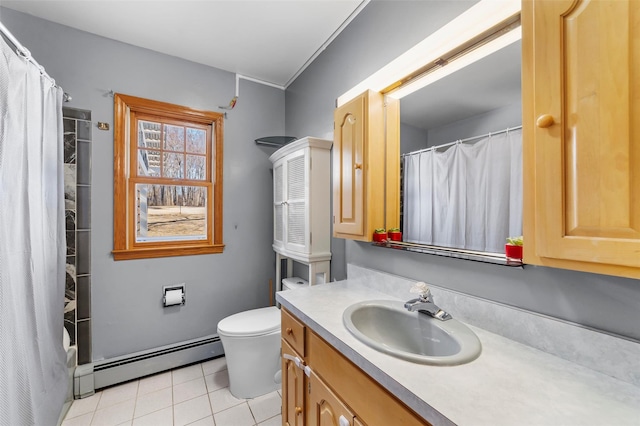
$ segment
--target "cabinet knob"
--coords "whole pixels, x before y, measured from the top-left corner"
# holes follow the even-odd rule
[[[357,169],[362,169],[362,164],[360,163],[355,163],[354,168]]]
[[[292,328],[286,328],[286,330],[285,330],[288,335],[291,335],[293,332]]]
[[[538,118],[536,123],[539,128],[547,128],[554,124],[554,117],[548,114],[544,114],[539,117]]]
[[[301,414],[303,410],[302,408],[297,406],[296,408],[295,406],[295,411],[296,415],[297,415]]]

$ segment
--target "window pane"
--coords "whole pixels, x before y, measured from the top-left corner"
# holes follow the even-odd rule
[[[181,179],[184,178],[184,155],[175,153],[164,153],[163,158],[163,177],[172,178],[177,178]]]
[[[160,149],[161,145],[160,146],[161,123],[140,120],[138,123],[138,146],[143,148]]]
[[[186,179],[201,180],[206,180],[206,156],[187,155]]]
[[[174,151],[184,151],[184,127],[181,126],[165,125],[164,129],[164,149]]]
[[[186,151],[190,153],[202,154],[206,154],[206,133],[204,129],[187,128],[187,147]]]
[[[160,151],[157,151],[140,149],[138,151],[138,176],[149,176],[160,177]]]
[[[137,207],[136,226],[136,242],[205,239],[207,235],[206,222],[207,188],[194,186],[136,184],[136,203]]]

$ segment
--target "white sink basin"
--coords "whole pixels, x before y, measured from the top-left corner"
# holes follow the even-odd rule
[[[408,361],[432,365],[458,365],[474,361],[481,353],[481,344],[474,332],[465,325],[454,319],[442,321],[418,312],[409,312],[401,301],[383,300],[374,300],[356,303],[347,308],[343,315],[343,321],[347,329],[360,341],[377,350]]]

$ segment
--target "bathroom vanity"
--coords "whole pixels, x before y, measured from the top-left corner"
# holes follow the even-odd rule
[[[428,423],[345,357],[310,328],[306,326],[283,308],[282,313],[282,323],[283,421],[285,425],[353,425],[393,424],[402,425],[424,425]]]
[[[434,366],[409,362],[378,351],[357,340],[343,325],[343,311],[353,304],[365,300],[383,299],[398,300],[398,298],[367,286],[362,279],[349,280],[277,294],[277,299],[282,305],[283,403],[283,425],[319,425],[328,424],[351,425],[427,424],[436,425],[485,425],[598,424],[637,425],[640,418],[640,387],[468,324],[482,342],[482,353],[475,361],[457,366]]]

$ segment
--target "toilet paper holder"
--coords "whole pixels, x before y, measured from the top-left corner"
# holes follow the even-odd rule
[[[162,299],[164,307],[179,305],[184,305],[186,301],[185,290],[186,287],[185,284],[181,284],[177,285],[171,285],[163,286],[163,295]]]

